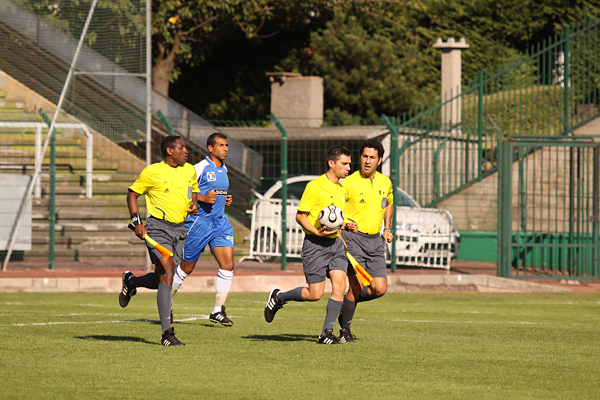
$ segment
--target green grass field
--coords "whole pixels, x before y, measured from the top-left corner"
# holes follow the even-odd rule
[[[211,294],[179,294],[175,299],[175,330],[178,338],[186,343],[186,347],[164,347],[159,345],[160,327],[158,323],[155,294],[137,294],[126,309],[119,308],[116,294],[51,294],[1,293],[0,298],[0,369],[3,399],[92,399],[133,398],[154,399],[199,398],[248,399],[397,399],[585,399],[600,398],[600,295],[595,293],[543,294],[413,293],[391,294],[372,302],[360,304],[352,327],[358,342],[334,346],[317,345],[316,340],[322,326],[327,298],[315,303],[288,303],[270,325],[263,320],[263,308],[268,294],[230,293],[227,312],[236,325],[229,328],[210,323],[206,318],[215,297]]]

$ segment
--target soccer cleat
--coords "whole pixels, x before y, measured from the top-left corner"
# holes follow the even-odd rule
[[[220,312],[210,314],[209,319],[211,322],[215,323],[219,323],[225,326],[232,326],[233,322],[227,317],[225,310],[225,306],[222,306]]]
[[[325,329],[324,334],[324,335],[319,336],[318,343],[321,344],[328,344],[326,345],[338,344],[340,343],[337,338],[333,335],[333,330],[331,329]]]
[[[280,293],[280,290],[274,287],[269,294],[269,298],[264,310],[264,315],[266,322],[271,323],[276,313],[280,309],[281,309],[286,302],[281,301],[277,299],[278,293]]]
[[[174,328],[170,327],[172,328],[170,328],[164,332],[161,338],[161,344],[165,346],[184,346],[185,344],[177,339],[174,334]]]
[[[137,293],[137,288],[128,288],[128,283],[131,278],[135,277],[135,275],[129,271],[124,271],[122,278],[122,289],[119,295],[119,302],[120,306],[124,308],[127,307],[131,297]]]
[[[340,331],[340,335],[338,339],[339,343],[351,343],[355,342],[355,338],[353,334],[351,333],[350,329],[344,328],[343,327]]]

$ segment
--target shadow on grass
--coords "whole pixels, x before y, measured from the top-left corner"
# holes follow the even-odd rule
[[[135,342],[147,344],[157,345],[159,343],[150,342],[145,339],[137,337],[127,336],[100,335],[91,335],[89,336],[77,336],[76,339],[89,340],[110,341],[122,341]]]
[[[290,342],[305,341],[312,342],[316,342],[317,340],[316,336],[312,335],[288,334],[282,334],[280,335],[257,335],[243,336],[242,339],[247,339],[255,341],[271,341]]]

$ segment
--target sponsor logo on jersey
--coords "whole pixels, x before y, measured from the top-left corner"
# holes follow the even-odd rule
[[[364,199],[361,199],[359,203],[360,204],[365,204],[366,202],[365,203]]]
[[[381,208],[384,209],[386,208],[387,202],[387,198],[383,198],[382,201]]]
[[[207,173],[207,180],[210,181],[216,181],[216,176],[214,172],[212,171],[208,172]]]
[[[192,197],[192,188],[190,185],[188,188],[188,198],[191,199]]]
[[[164,193],[170,193],[169,189],[167,189],[169,188],[165,189]]]
[[[228,192],[227,190],[219,189],[210,189],[209,192],[213,192],[218,196],[227,196]]]

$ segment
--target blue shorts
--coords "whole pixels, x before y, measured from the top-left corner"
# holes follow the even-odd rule
[[[215,219],[208,219],[197,217],[188,217],[185,222],[185,226],[187,231],[187,237],[183,253],[182,259],[187,262],[196,262],[203,252],[207,244],[209,244],[211,252],[217,247],[234,247],[234,239],[232,226],[226,216],[223,216]]]

